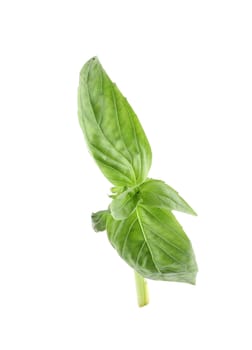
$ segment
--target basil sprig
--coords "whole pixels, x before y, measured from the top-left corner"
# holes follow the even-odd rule
[[[94,57],[85,64],[80,73],[80,80],[78,94],[78,111],[79,119],[90,153],[107,179],[114,185],[111,196],[112,200],[109,208],[92,214],[92,223],[95,231],[107,231],[109,241],[119,254],[135,271],[139,305],[142,306],[148,304],[147,286],[143,278],[190,283],[195,284],[197,265],[191,243],[172,212],[174,210],[196,215],[194,211],[179,195],[176,191],[162,181],[147,178],[152,159],[151,148],[139,120],[126,99],[105,72],[98,59]]]

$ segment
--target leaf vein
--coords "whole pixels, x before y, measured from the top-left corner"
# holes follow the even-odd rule
[[[147,240],[147,238],[144,232],[144,229],[141,223],[140,217],[138,211],[138,209],[136,209],[137,219],[138,217],[139,225],[140,227],[145,241],[148,248],[154,265],[156,269],[160,274],[161,272],[158,267],[157,263],[155,261],[153,253],[151,249]]]
[[[137,220],[137,217],[136,217],[131,224],[126,235],[123,245],[121,254],[123,258],[126,246],[126,243],[128,239],[131,232],[132,227],[133,227]]]

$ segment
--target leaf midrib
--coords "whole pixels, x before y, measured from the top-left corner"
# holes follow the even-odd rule
[[[148,248],[154,265],[156,269],[159,273],[162,273],[159,268],[154,258],[154,255],[150,247],[146,236],[144,230],[143,226],[141,222],[140,215],[138,211],[138,208],[136,208],[136,213],[140,228],[145,241]]]

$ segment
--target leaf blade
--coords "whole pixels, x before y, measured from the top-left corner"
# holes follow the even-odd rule
[[[146,278],[158,280],[184,282],[194,284],[197,272],[197,265],[190,241],[172,213],[167,210],[159,208],[147,208],[142,205],[138,205],[136,210],[126,220],[116,221],[110,216],[107,223],[107,231],[109,240],[122,258],[133,268]]]
[[[95,232],[99,232],[107,230],[106,229],[107,218],[109,214],[109,210],[104,210],[94,213],[93,212],[91,216],[92,222],[92,226]]]
[[[181,196],[171,187],[164,182],[160,180],[149,179],[143,183],[140,187],[140,191],[143,204],[150,207],[166,208],[170,210],[174,210],[183,212],[192,215],[196,216],[197,214]]]
[[[138,119],[131,107],[119,90],[112,82],[96,57],[87,62],[81,70],[78,94],[78,109],[79,121],[85,137],[90,152],[103,173],[108,179],[112,183],[117,186],[133,186],[144,181],[147,176],[151,163],[152,156],[151,149],[146,136]]]
[[[125,191],[116,196],[112,201],[110,205],[110,210],[112,215],[114,219],[118,220],[122,220],[125,219],[132,214],[133,211],[135,210],[140,199],[138,189],[129,189]]]

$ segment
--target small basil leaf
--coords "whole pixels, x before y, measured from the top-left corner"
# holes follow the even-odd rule
[[[182,212],[193,215],[197,215],[193,209],[187,204],[173,188],[169,186],[164,182],[160,180],[149,179],[141,185],[140,188],[141,197],[143,205],[146,205],[150,207],[166,208],[170,210],[174,210]]]
[[[91,217],[92,219],[92,226],[94,230],[94,231],[98,232],[107,230],[106,229],[106,224],[108,215],[110,214],[108,210],[102,210],[104,211],[99,211],[95,213],[92,213]]]
[[[93,58],[85,64],[80,73],[80,78],[78,94],[78,114],[80,124],[87,142],[88,147],[93,157],[103,173],[110,182],[116,186],[123,186],[132,187],[141,183],[146,179],[152,161],[151,149],[145,134],[137,117],[126,99],[105,72],[97,58]]]
[[[136,208],[137,204],[139,200],[139,195],[138,190],[134,189],[130,189],[116,196],[111,203],[110,206],[111,215],[112,215],[114,219],[119,220],[126,219]]]
[[[119,221],[114,219],[109,215],[107,222],[107,231],[109,240],[118,253],[127,263],[144,277],[156,280],[183,282],[195,284],[197,269],[197,265],[191,243],[173,214],[169,210],[158,208],[150,208],[142,205],[138,205],[136,210],[127,219]]]
[[[119,186],[121,187],[112,187],[111,189],[111,193],[112,191],[113,195],[116,195],[121,193],[125,191],[126,189],[127,191],[127,187],[123,186],[125,187]]]

